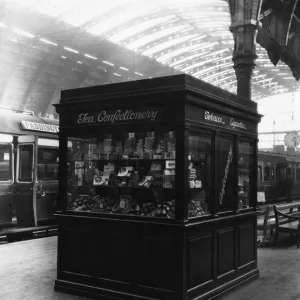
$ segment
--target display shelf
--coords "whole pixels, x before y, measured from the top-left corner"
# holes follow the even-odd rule
[[[176,190],[176,188],[158,187],[152,187],[150,186],[149,188],[140,186],[142,187],[125,186],[107,185],[84,185],[80,186],[76,185],[69,185],[69,187],[78,188],[104,188],[102,189],[109,188],[121,188],[134,189],[153,190],[151,189],[162,190]],[[201,188],[192,188],[192,190],[203,189]]]
[[[99,159],[81,160],[82,159],[67,160],[67,162],[83,162],[97,162],[104,163],[115,162],[113,163],[120,162],[158,162],[171,161],[175,161],[175,158],[170,158],[172,159],[167,158],[169,159],[118,159],[114,160],[106,159]]]

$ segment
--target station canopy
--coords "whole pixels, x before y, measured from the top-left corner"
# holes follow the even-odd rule
[[[223,0],[79,0],[0,0],[0,107],[22,110],[29,110],[41,115],[54,114],[53,103],[59,102],[61,90],[109,83],[143,79],[185,73],[236,94],[236,78],[232,60],[232,54],[234,45],[233,36],[229,29],[231,20],[228,2]],[[264,0],[262,4],[257,39],[257,58],[252,80],[252,100],[256,101],[269,95],[299,90],[300,28],[300,0]]]

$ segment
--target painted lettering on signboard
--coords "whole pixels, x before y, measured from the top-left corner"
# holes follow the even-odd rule
[[[225,127],[229,127],[232,129],[240,129],[247,130],[245,123],[239,120],[237,120],[234,118],[229,118],[228,116],[224,116],[208,111],[204,111],[204,119],[211,122],[221,124],[219,125],[224,125]]]
[[[21,125],[23,129],[23,130],[38,131],[52,133],[58,133],[59,131],[59,126],[48,124],[38,123],[26,121],[21,121]]]
[[[152,110],[138,111],[138,112],[131,110],[117,110],[114,112],[109,112],[105,110],[104,110],[94,115],[93,115],[87,112],[83,113],[80,113],[77,120],[77,124],[88,124],[105,123],[112,124],[116,122],[119,122],[124,121],[122,122],[131,121],[155,121],[157,117],[158,111],[159,110]]]

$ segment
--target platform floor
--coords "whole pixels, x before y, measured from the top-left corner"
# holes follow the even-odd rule
[[[87,298],[55,292],[53,289],[56,276],[56,256],[57,236],[30,240],[0,245],[0,300],[7,300],[86,300]],[[300,248],[298,251],[294,243],[285,242],[275,247],[269,248],[258,248],[258,261],[260,272],[260,278],[237,288],[219,299],[228,300],[246,300],[250,299],[261,300],[300,300]]]

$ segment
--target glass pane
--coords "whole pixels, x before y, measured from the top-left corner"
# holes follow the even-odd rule
[[[233,209],[235,194],[234,196],[235,188],[234,189],[235,183],[233,173],[233,141],[229,139],[220,138],[219,143],[219,155],[218,172],[219,180],[218,178],[219,186],[219,202],[221,210],[229,210]]]
[[[262,181],[262,166],[258,166],[257,173],[257,181],[260,182]]]
[[[32,181],[33,161],[33,145],[20,145],[19,148],[19,176],[18,180],[21,182],[30,182]]]
[[[247,142],[241,142],[238,147],[239,151],[238,164],[238,206],[240,209],[249,207],[250,203],[251,195],[251,181],[250,181],[253,165],[253,146],[251,143]]]
[[[288,167],[286,170],[286,179],[293,180],[294,179],[293,176],[294,178],[293,173],[293,168],[292,167]]]
[[[264,169],[264,181],[270,181],[271,177],[271,167],[269,166],[265,166]]]
[[[79,211],[98,212],[107,213],[169,218],[175,218],[175,179],[176,173],[175,166],[176,140],[173,131],[164,133],[148,132],[143,133],[109,134],[100,137],[87,139],[69,138],[68,155],[68,172],[70,176],[68,181],[69,189],[69,198],[68,209]]]
[[[57,180],[58,178],[58,157],[59,153],[58,149],[42,147],[38,147],[38,163],[37,167],[38,175],[38,180]]]
[[[12,180],[12,146],[10,145],[0,145],[0,181],[7,181]]]
[[[211,157],[212,153],[211,146],[211,137],[200,133],[196,135],[189,135],[188,154],[188,159],[189,163],[188,167],[189,173],[188,171],[189,176],[188,180],[189,190],[189,202],[188,213],[189,217],[194,217],[204,215],[209,213],[209,203],[211,188]]]
[[[296,181],[300,181],[300,168],[296,168]]]

